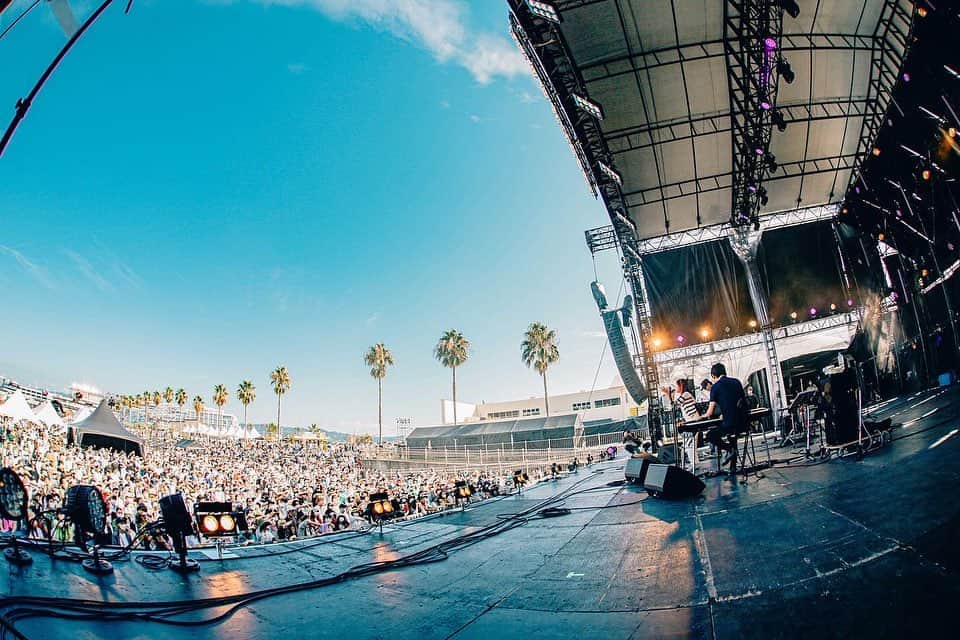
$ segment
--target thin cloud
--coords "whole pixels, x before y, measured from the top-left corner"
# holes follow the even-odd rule
[[[294,75],[300,75],[305,73],[311,70],[311,67],[303,63],[290,63],[286,66],[289,72]]]
[[[64,250],[64,252],[73,262],[79,271],[100,290],[104,292],[109,292],[114,290],[113,285],[97,271],[95,267],[83,256],[71,250]]]
[[[492,33],[474,31],[467,24],[467,3],[457,0],[253,0],[259,4],[309,7],[337,21],[358,20],[426,49],[441,63],[453,62],[465,69],[481,84],[486,84],[498,77],[510,78],[527,72],[527,65],[517,48],[506,38]]]
[[[33,262],[26,256],[15,249],[4,245],[0,245],[0,252],[13,258],[24,271],[46,288],[51,289],[56,289],[55,285],[46,268]]]
[[[482,119],[477,115],[472,113],[469,117],[470,120],[475,123],[479,123]]]

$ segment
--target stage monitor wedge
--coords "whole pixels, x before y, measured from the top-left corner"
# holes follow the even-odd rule
[[[698,496],[705,488],[705,484],[693,474],[676,466],[661,464],[649,464],[647,469],[643,484],[651,496],[658,497],[670,500],[692,498]]]

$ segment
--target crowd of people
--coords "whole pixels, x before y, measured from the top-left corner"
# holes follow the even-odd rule
[[[385,490],[399,504],[403,516],[433,513],[456,504],[455,482],[465,480],[476,489],[473,500],[496,495],[508,490],[509,476],[493,473],[440,471],[433,469],[385,473],[364,467],[361,448],[339,443],[214,439],[183,442],[173,432],[161,429],[146,433],[149,439],[143,457],[108,449],[69,447],[61,432],[31,425],[2,426],[2,466],[13,468],[21,477],[29,493],[29,518],[33,536],[69,542],[73,537],[72,525],[62,512],[67,488],[81,483],[98,486],[105,501],[107,526],[101,538],[116,545],[168,550],[173,543],[159,530],[137,538],[137,533],[160,517],[159,499],[166,495],[181,492],[190,512],[198,501],[230,502],[245,515],[249,528],[241,537],[240,542],[265,543],[309,537],[362,526],[369,495]],[[4,531],[11,531],[17,524],[5,520],[0,525]],[[529,470],[536,480],[545,475],[538,469]],[[194,538],[188,544],[203,542]]]

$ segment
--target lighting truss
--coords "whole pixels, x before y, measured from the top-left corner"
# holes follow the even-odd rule
[[[655,354],[654,359],[658,364],[671,363],[717,354],[719,360],[721,354],[744,348],[763,344],[763,332],[756,332],[709,342],[690,345],[662,351]],[[802,322],[772,329],[774,339],[778,342],[786,338],[806,335],[843,326],[856,326],[862,315],[862,310],[857,310],[825,316]]]
[[[769,148],[770,136],[770,107],[776,103],[780,66],[778,62],[781,53],[782,11],[769,0],[726,0],[724,7],[724,49],[729,88],[732,141],[732,206],[731,223],[740,226],[759,224],[760,197],[758,191],[772,165]]]
[[[558,24],[561,22],[561,18],[556,8],[548,2],[540,0],[526,0],[526,3],[531,13],[538,17]]]
[[[863,166],[877,138],[892,100],[893,92],[901,77],[902,65],[909,49],[912,29],[912,4],[904,0],[884,0],[881,15],[871,41],[872,45],[870,50],[871,62],[867,108],[861,129],[857,157],[853,169],[853,178],[848,186],[847,199],[851,195],[856,179],[862,175]]]

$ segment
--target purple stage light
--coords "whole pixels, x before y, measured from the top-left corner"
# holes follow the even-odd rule
[[[752,184],[748,186],[749,191],[754,192],[758,191],[756,185],[752,185]]]
[[[853,306],[853,301],[852,299],[848,299],[847,301],[847,305],[851,307]]]
[[[911,78],[910,74],[906,72],[904,72],[902,77],[905,82],[910,82]]]
[[[772,105],[767,101],[762,101],[761,104],[761,108],[764,110],[768,110],[770,109]]]
[[[772,51],[776,50],[777,46],[777,41],[771,37],[767,37],[764,41],[764,46],[767,51]]]
[[[763,155],[764,153],[764,152],[763,148],[758,147],[754,149],[757,155]]]
[[[816,316],[817,314],[817,309],[813,307],[812,306],[809,310],[809,315],[812,316]]]
[[[685,337],[682,335],[678,335],[677,338],[677,342],[681,344],[685,341]]]

